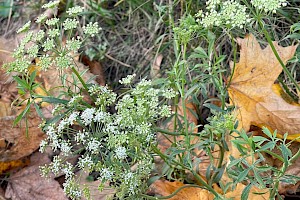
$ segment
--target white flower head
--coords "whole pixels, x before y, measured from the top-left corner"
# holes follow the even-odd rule
[[[130,85],[131,84],[133,80],[136,75],[137,74],[134,74],[130,75],[126,76],[128,77],[122,78],[122,80],[119,80],[119,84],[120,83],[124,85]]]
[[[116,157],[121,160],[125,159],[127,157],[127,153],[125,152],[127,151],[125,147],[120,146],[116,148],[115,151]]]
[[[271,12],[276,13],[276,10],[287,5],[287,1],[285,0],[251,0],[251,4],[256,8],[265,12]]]
[[[66,12],[68,15],[73,16],[74,16],[82,12],[83,12],[84,8],[80,6],[74,6],[76,7],[69,8]]]
[[[42,8],[48,9],[48,8],[52,9],[57,7],[60,2],[59,0],[55,1],[51,1],[48,3],[43,5]]]
[[[28,31],[30,27],[31,23],[31,21],[28,21],[27,23],[23,25],[20,29],[17,30],[17,33],[20,33]]]
[[[113,171],[108,168],[104,168],[100,170],[100,179],[107,181],[111,181],[114,175],[114,171]]]
[[[83,29],[84,33],[91,36],[92,37],[93,37],[96,35],[94,34],[98,34],[101,29],[100,27],[99,29],[98,22],[93,22],[95,23],[90,22],[90,23],[83,27]]]
[[[72,19],[68,18],[64,21],[63,26],[64,26],[64,30],[69,30],[76,29],[79,23],[76,19]]]
[[[89,108],[85,109],[82,113],[81,116],[80,116],[83,121],[84,125],[90,125],[94,117],[94,114],[96,110],[94,109],[96,108]]]

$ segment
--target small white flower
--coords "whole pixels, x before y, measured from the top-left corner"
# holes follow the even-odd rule
[[[47,18],[47,15],[43,13],[44,14],[42,14],[37,18],[36,23],[40,23],[44,22]]]
[[[70,142],[63,140],[62,140],[60,144],[60,148],[62,152],[66,155],[69,155],[71,152],[72,147],[70,143]]]
[[[163,90],[163,91],[162,95],[166,98],[169,99],[173,98],[178,94],[172,89],[167,89]]]
[[[58,133],[61,133],[69,124],[69,123],[67,119],[62,119],[64,120],[61,120],[59,124],[57,129]]]
[[[160,115],[163,117],[170,117],[172,113],[171,112],[171,106],[167,105],[163,105],[160,110]]]
[[[71,125],[73,125],[74,121],[76,121],[77,118],[79,114],[80,113],[76,111],[76,112],[71,113],[71,114],[68,119],[68,123]]]
[[[77,96],[73,96],[68,103],[68,107],[69,105],[70,107],[75,105],[77,103],[83,99],[83,96],[81,95],[75,95]]]
[[[46,147],[48,144],[49,143],[45,140],[42,140],[40,143],[40,145],[39,152],[43,153],[44,152]]]
[[[54,155],[53,160],[50,166],[51,166],[51,171],[56,175],[58,174],[61,169],[62,165],[61,166],[62,162],[62,161],[60,157],[59,156],[55,156]]]
[[[83,7],[79,6],[74,6],[76,7],[69,8],[66,12],[67,14],[71,16],[76,15],[79,13],[80,13],[85,9]]]
[[[86,133],[84,129],[83,131],[79,131],[75,136],[75,141],[78,143],[85,142],[86,138],[88,134],[87,131]]]
[[[16,33],[20,33],[28,31],[30,27],[31,23],[31,21],[28,21],[27,23],[22,26],[24,27],[22,27],[16,31],[18,32]]]
[[[84,110],[81,115],[81,119],[82,119],[85,125],[87,125],[91,124],[92,121],[94,117],[95,109],[96,108],[88,108]]]
[[[73,167],[73,165],[71,163],[67,162],[62,169],[62,172],[65,174],[66,178],[67,179],[68,179],[74,176]]]
[[[55,49],[54,40],[52,39],[47,38],[45,42],[43,43],[42,47],[43,47],[45,52],[46,52],[53,49],[54,47]]]
[[[100,170],[100,174],[101,178],[99,179],[104,179],[106,181],[111,181],[114,175],[114,172],[108,168],[104,168]]]
[[[97,140],[93,138],[93,139],[90,140],[87,144],[87,150],[91,152],[91,154],[97,154],[99,152],[101,145],[101,143]]]
[[[67,40],[66,43],[66,48],[71,51],[77,52],[80,47],[82,43],[82,42],[79,37],[77,39],[73,38],[71,40]]]
[[[35,38],[35,41],[39,42],[40,41],[44,38],[45,34],[46,33],[42,30],[39,30],[35,35],[34,40]]]
[[[117,158],[123,160],[121,159],[125,159],[127,157],[126,148],[121,146],[119,147],[117,147],[115,151],[116,155]]]
[[[87,155],[84,157],[79,158],[78,163],[78,167],[81,169],[88,168],[88,171],[90,168],[91,170],[94,164],[91,157],[88,155]]]
[[[48,3],[43,5],[42,8],[46,8],[45,9],[49,8],[53,9],[53,8],[57,7],[60,2],[59,0],[55,1],[51,1]]]
[[[137,74],[134,74],[130,75],[126,76],[128,77],[122,78],[122,80],[119,80],[119,84],[120,83],[124,85],[130,85],[131,84],[133,79],[136,75]]]
[[[64,26],[64,30],[67,30],[76,29],[79,23],[76,19],[72,19],[68,18],[64,21],[63,26]]]
[[[59,29],[49,29],[48,32],[49,37],[54,38],[55,38],[55,37],[60,35]]]
[[[87,23],[87,26],[84,26],[83,29],[84,33],[93,37],[96,35],[94,34],[98,34],[101,29],[100,27],[99,29],[98,22],[92,23],[91,21],[88,25]]]
[[[59,21],[59,19],[57,18],[50,18],[52,19],[47,19],[45,23],[49,26],[52,26],[56,25]]]
[[[262,10],[266,12],[271,12],[276,13],[276,10],[287,5],[287,1],[285,0],[251,0],[251,4],[255,7],[260,10]]]

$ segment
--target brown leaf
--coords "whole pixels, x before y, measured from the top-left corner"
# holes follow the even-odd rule
[[[300,106],[292,105],[288,103],[282,98],[275,93],[272,89],[274,82],[282,71],[282,67],[275,56],[270,46],[268,46],[263,50],[253,35],[249,35],[242,39],[237,39],[241,49],[241,54],[239,63],[236,63],[234,73],[232,77],[232,81],[228,90],[231,101],[237,107],[238,119],[241,127],[248,132],[250,125],[265,126],[273,130],[277,130],[281,134],[288,133],[290,138],[293,138],[293,134],[300,134]],[[278,45],[278,42],[273,42],[276,49],[283,62],[286,63],[294,54],[297,46],[282,47]]]
[[[90,59],[86,56],[82,56],[81,60],[83,64],[89,67],[91,73],[97,76],[96,79],[97,83],[103,86],[105,85],[105,80],[104,71],[102,66],[101,63],[97,62],[98,61],[94,61],[88,60]]]
[[[25,166],[27,166],[30,162],[31,161],[27,158],[19,160],[4,162],[0,162],[0,175],[5,172],[13,170],[24,167]]]
[[[6,146],[4,148],[0,148],[0,161],[2,162],[16,160],[29,155],[33,152],[39,148],[40,141],[45,138],[45,134],[38,128],[39,123],[40,125],[40,120],[37,115],[30,115],[28,118],[28,135],[26,134],[25,123],[19,124],[14,127],[12,127],[13,122],[15,118],[15,116],[0,117],[0,128],[1,126],[0,134],[0,138],[6,142]]]
[[[114,189],[110,188],[109,187],[107,184],[101,193],[98,189],[98,188],[101,183],[102,182],[98,180],[94,181],[87,181],[86,179],[88,175],[89,174],[83,171],[78,171],[76,174],[79,179],[80,180],[78,180],[82,190],[85,186],[89,188],[90,190],[91,199],[94,200],[105,200],[110,197],[114,197],[113,196],[115,193]],[[82,200],[86,200],[86,198],[82,197]]]
[[[32,165],[23,169],[16,173],[11,176],[8,181],[8,185],[5,193],[5,197],[14,200],[68,200],[61,187],[58,182],[53,179],[45,179],[40,176],[39,166],[50,162],[50,159],[44,154],[37,153],[32,156],[32,162],[31,160]]]
[[[175,142],[174,140],[174,136],[167,135],[159,133],[157,135],[158,142],[158,146],[162,152],[164,152],[170,147],[172,143],[171,141]],[[196,127],[198,122],[197,123],[197,119],[193,113],[194,112],[196,112],[196,108],[195,105],[187,100],[186,99],[185,105],[187,109],[186,110],[187,119],[188,123],[193,124],[195,128]],[[174,132],[174,126],[175,120],[173,117],[172,119],[169,123],[168,122],[164,128],[172,132],[173,130]],[[178,104],[178,109],[177,111],[179,116],[183,116],[184,114],[184,112],[182,106],[182,100],[180,100]],[[176,136],[176,141],[179,141],[184,140],[184,136]],[[192,129],[194,130],[189,130],[192,131],[193,133],[197,133],[197,128]],[[182,117],[178,119],[183,123]]]
[[[13,51],[16,47],[16,44],[15,39],[7,39],[3,37],[0,37],[0,66],[1,68],[2,64],[9,62],[12,62],[14,60],[12,56]],[[3,75],[2,72],[1,75]]]
[[[214,195],[210,193],[206,190],[204,189],[192,187],[188,187],[179,191],[176,195],[171,198],[168,199],[171,200],[212,200],[214,199]],[[171,182],[164,180],[156,180],[150,187],[149,195],[162,196],[169,196],[179,188],[185,185],[179,181]]]
[[[186,187],[181,190],[171,198],[168,199],[173,200],[212,200],[214,199],[214,195],[212,194],[207,190],[201,188],[191,187]],[[183,186],[185,186],[186,185],[182,183],[177,181],[173,182],[171,182],[163,180],[156,180],[150,187],[149,195],[153,195],[166,196],[170,195],[176,191],[178,189]],[[265,200],[269,199],[269,192],[267,189],[263,190],[261,190],[255,187],[252,187],[249,193],[248,200]],[[224,196],[229,199],[238,200],[242,199],[241,198],[242,192],[246,186],[242,184],[238,183],[234,191],[227,192]],[[216,191],[220,190],[219,188],[215,188]]]
[[[150,76],[152,79],[156,78],[160,78],[161,76],[160,69],[161,63],[163,59],[163,55],[162,54],[158,54],[155,58],[154,62],[153,62],[151,67]]]

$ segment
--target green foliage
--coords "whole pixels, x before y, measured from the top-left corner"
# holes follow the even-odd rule
[[[148,184],[161,177],[165,177],[170,180],[180,180],[200,184],[218,199],[224,199],[223,195],[216,192],[213,188],[213,184],[218,183],[224,192],[234,189],[238,183],[247,183],[240,199],[247,199],[252,187],[269,188],[271,198],[280,197],[278,190],[280,182],[297,183],[299,177],[284,174],[287,168],[299,156],[300,151],[293,156],[289,148],[291,142],[276,137],[276,131],[272,133],[264,127],[263,131],[267,137],[249,135],[243,131],[236,130],[238,124],[233,113],[234,108],[228,105],[227,88],[230,84],[231,78],[225,79],[229,73],[228,61],[233,60],[233,69],[238,57],[235,36],[242,36],[249,30],[257,35],[264,36],[276,55],[276,49],[272,47],[272,38],[277,36],[271,31],[275,25],[270,21],[283,14],[285,20],[292,24],[289,35],[284,38],[290,41],[299,40],[299,23],[293,23],[294,17],[288,14],[292,11],[285,11],[286,1],[281,0],[259,1],[228,1],[208,0],[205,5],[201,0],[197,5],[192,1],[175,1],[172,5],[146,1],[133,0],[125,1],[121,0],[112,6],[106,1],[87,1],[90,12],[68,1],[65,18],[54,17],[49,19],[43,14],[35,21],[46,28],[37,32],[30,31],[31,21],[17,31],[27,33],[14,53],[15,61],[6,66],[7,72],[18,72],[19,76],[14,76],[21,97],[25,98],[22,103],[26,104],[25,108],[15,120],[15,125],[25,118],[33,105],[44,122],[41,126],[47,135],[47,139],[41,142],[40,152],[48,146],[55,152],[60,152],[64,155],[79,155],[79,162],[75,166],[56,155],[51,164],[40,168],[44,176],[50,173],[58,174],[62,172],[67,176],[63,187],[66,194],[73,199],[78,199],[83,195],[90,200],[89,188],[80,189],[74,173],[76,168],[97,174],[94,178],[100,180],[99,190],[102,191],[106,182],[116,190],[115,199],[126,199],[155,198],[145,195]],[[128,22],[133,14],[149,21],[149,26],[156,22],[155,28],[164,23],[164,34],[158,37],[155,45],[159,46],[156,55],[167,48],[175,50],[168,57],[172,62],[172,66],[166,73],[167,77],[150,81],[142,78],[134,85],[135,77],[144,77],[144,75],[129,75],[119,81],[123,89],[117,93],[106,86],[99,86],[83,80],[83,73],[78,72],[73,57],[83,51],[92,59],[103,59],[110,46],[104,42],[86,47],[82,46],[94,40],[101,41],[104,36],[98,36],[100,29],[97,22],[91,22],[99,16],[108,24],[108,28],[117,26],[116,17],[128,17]],[[35,89],[42,86],[35,82],[37,72],[29,70],[35,57],[40,60],[34,67],[38,66],[43,70],[55,67],[61,74],[68,69],[72,69],[73,83],[79,90],[73,91],[66,83],[66,78],[61,76],[61,93],[57,96],[42,96],[35,93]],[[52,119],[44,119],[40,105],[33,100],[40,97],[45,102],[55,105]],[[163,153],[159,150],[155,135],[157,131],[168,137],[174,137],[169,148]],[[162,173],[151,177],[154,166],[154,158],[157,154],[165,163]],[[191,102],[199,108],[195,111],[188,110],[199,120],[199,125],[190,123],[185,102]],[[205,179],[199,175],[199,166],[205,163],[197,154],[201,150],[208,158],[209,163],[206,169]],[[280,169],[266,164],[265,157],[267,153],[284,163]],[[225,156],[232,144],[240,152],[240,158],[231,156],[228,164]],[[299,87],[290,69],[282,65],[285,73],[294,89]],[[158,122],[167,123],[171,120],[174,122],[172,130],[166,130],[156,127]],[[55,9],[60,1],[53,1],[41,7]],[[226,172],[233,181],[225,184],[220,182]],[[82,27],[79,18],[82,14],[90,20]],[[275,149],[280,150],[279,156],[271,151]],[[203,116],[204,111],[209,111],[209,116]],[[233,134],[237,132],[238,136],[231,140]],[[293,61],[297,67],[298,56]],[[217,107],[216,100],[222,105]],[[184,112],[179,115],[179,108]],[[176,140],[179,135],[183,140]],[[90,100],[86,102],[85,94]],[[127,11],[125,15],[118,13]],[[77,31],[83,33],[79,37]],[[66,43],[61,41],[66,37]],[[174,107],[172,113],[170,105]]]

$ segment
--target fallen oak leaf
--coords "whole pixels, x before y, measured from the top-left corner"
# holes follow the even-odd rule
[[[240,61],[236,63],[230,86],[228,90],[231,103],[237,107],[237,117],[239,121],[239,126],[246,131],[248,131],[251,125],[270,127],[272,130],[276,130],[282,135],[288,132],[288,138],[293,139],[299,136],[300,130],[300,106],[287,103],[284,99],[277,95],[272,89],[274,82],[282,71],[282,67],[275,56],[270,46],[268,46],[264,49],[261,49],[260,45],[253,35],[250,34],[243,39],[237,39],[241,49],[240,54]],[[273,42],[276,49],[283,62],[286,63],[294,54],[297,46],[282,47],[278,45],[278,42]]]

